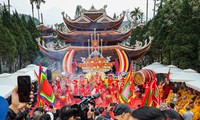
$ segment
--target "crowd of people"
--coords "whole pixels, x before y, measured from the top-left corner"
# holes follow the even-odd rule
[[[59,100],[61,104],[62,105],[66,105],[64,104],[70,105],[78,102],[80,100],[74,99],[73,95],[79,95],[84,96],[93,95],[99,93],[102,95],[96,100],[96,104],[102,104],[103,101],[105,106],[112,102],[119,103],[119,101],[118,97],[123,88],[125,79],[122,76],[120,79],[116,79],[112,76],[114,75],[110,73],[106,79],[102,78],[100,74],[101,73],[96,72],[95,74],[90,76],[89,78],[85,78],[85,75],[83,74],[79,74],[74,80],[70,74],[64,75],[60,75],[56,77],[57,78],[53,80],[52,85],[55,94],[58,101]],[[107,83],[107,85],[104,84]]]
[[[186,87],[184,83],[173,83],[174,85],[173,84],[172,88],[167,96],[167,97],[163,103],[161,105],[162,109],[169,109],[165,106],[169,106],[174,109],[181,115],[185,118],[189,118],[188,117],[193,120],[197,120],[200,119],[200,93],[198,91],[191,89],[187,87]],[[163,107],[164,106],[166,107]]]
[[[114,120],[165,120],[185,120],[179,113],[174,110],[166,110],[162,111],[158,108],[145,106],[134,110],[131,110],[128,106],[128,105],[120,103],[120,104],[111,105],[111,104],[105,108],[104,107],[100,107],[98,106],[94,107],[94,105],[89,103],[88,105],[88,109],[86,113],[80,109],[76,109],[73,105],[65,105],[60,108],[61,109],[56,109],[52,108],[50,111],[46,111],[43,107],[39,107],[35,108],[32,114],[32,118],[28,115],[31,113],[25,110],[21,110],[27,105],[24,103],[20,103],[19,100],[17,93],[17,87],[13,90],[12,95],[12,100],[7,115],[5,119],[8,120]],[[30,94],[30,101],[33,101],[34,96],[32,91]],[[85,113],[87,117],[87,118],[82,119],[81,115],[82,113],[84,114]]]
[[[162,103],[160,104],[159,108],[146,106],[138,106],[137,108],[126,104],[121,103],[118,99],[119,94],[124,84],[123,84],[125,79],[122,77],[116,81],[113,77],[113,74],[108,74],[107,83],[108,87],[107,88],[104,81],[99,73],[94,73],[96,74],[89,79],[84,77],[84,74],[80,74],[77,79],[73,79],[68,75],[61,75],[52,81],[52,87],[56,97],[59,106],[49,106],[47,105],[42,107],[36,106],[31,108],[27,106],[27,103],[21,103],[18,98],[17,87],[13,90],[9,107],[7,114],[5,117],[6,120],[200,120],[200,93],[197,91],[190,88],[186,87],[184,83],[173,83],[169,81],[162,81],[158,86],[159,92],[162,99]],[[144,91],[135,85],[135,91],[140,91],[142,100],[145,93]],[[34,94],[31,90],[30,97],[30,102],[34,101]],[[100,92],[100,96],[93,98],[95,99],[89,99],[94,97],[85,97],[95,95]],[[77,99],[72,96],[77,95],[81,96],[81,99]]]

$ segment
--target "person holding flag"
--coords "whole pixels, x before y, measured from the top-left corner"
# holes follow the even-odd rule
[[[131,105],[132,106],[133,106],[135,97],[134,86],[134,82],[132,68],[132,62],[129,69],[129,72],[126,78],[122,91],[120,96],[119,97],[119,101],[122,103],[127,103]]]
[[[161,102],[160,96],[157,84],[156,83],[156,74],[154,74],[154,75],[151,82],[150,83],[149,88],[148,86],[145,90],[145,96],[143,98],[142,102],[141,107],[146,106],[148,106],[159,107],[159,106]]]
[[[43,106],[45,104],[54,106],[56,102],[56,99],[51,85],[48,81],[46,76],[41,65],[39,66],[39,70],[38,85],[39,86],[38,93],[38,102],[39,106]]]
[[[165,83],[163,87],[164,93],[163,94],[163,98],[161,99],[166,99],[169,93],[172,88],[170,80],[170,69],[172,68],[170,68],[167,75],[166,76],[164,80],[164,84]]]

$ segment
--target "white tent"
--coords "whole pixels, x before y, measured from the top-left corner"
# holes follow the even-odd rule
[[[170,75],[170,80],[174,82],[186,82],[200,80],[200,74],[195,71],[195,70],[190,69],[186,69],[180,72],[175,73],[175,74]]]
[[[155,62],[142,68],[143,69],[149,69],[154,71],[156,69],[165,67],[165,65],[159,63],[159,62]]]
[[[186,86],[187,86],[196,90],[200,92],[200,80],[198,80],[194,81],[186,82]]]
[[[160,73],[167,74],[169,71],[170,68],[170,74],[174,74],[175,73],[183,71],[182,70],[182,69],[175,67],[177,66],[172,65],[168,65],[168,66],[156,69],[153,71],[157,74]]]
[[[15,86],[5,85],[0,85],[0,96],[5,97],[3,98],[7,98],[11,93]]]
[[[35,74],[36,71],[37,75],[39,74],[39,66],[35,65],[31,65],[33,64],[30,65],[25,68],[21,69],[14,73],[9,75],[0,75],[0,85],[9,85],[16,86],[17,84],[17,77],[21,75],[29,75],[31,77],[31,81],[35,81],[37,78],[37,76]],[[46,67],[43,67],[43,68],[44,73],[47,69]]]
[[[0,78],[6,77],[11,75],[13,74],[7,73],[2,73],[4,74],[0,74]]]
[[[36,74],[35,76],[35,71],[38,75],[39,73],[39,66],[32,64],[30,65],[29,65],[25,68],[21,69],[16,72],[12,74],[6,73],[1,74],[0,77],[0,96],[2,96],[6,98],[7,97],[11,94],[12,90],[16,85],[17,87],[17,77],[21,75],[29,75],[31,77],[31,81],[35,81],[37,78]],[[43,70],[44,72],[48,69],[45,67],[43,67]]]

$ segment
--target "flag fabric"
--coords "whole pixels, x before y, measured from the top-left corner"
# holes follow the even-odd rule
[[[169,68],[169,70],[166,76],[166,79],[169,80],[170,80],[170,72],[171,68]]]
[[[152,82],[149,86],[147,83],[145,90],[145,93],[143,94],[145,94],[141,103],[142,103],[141,106],[141,107],[144,106],[151,106],[152,104],[152,91],[153,93],[152,88]]]
[[[131,97],[135,97],[134,88],[133,74],[132,76],[133,72],[132,74],[132,63],[130,66],[129,72],[126,78],[125,83],[120,96],[119,99],[121,103],[127,103],[131,102]]]
[[[123,103],[129,103],[130,101],[131,94],[130,87],[130,81],[128,81],[125,85],[122,91],[121,96],[121,100],[119,100]]]
[[[153,94],[152,98],[153,104],[152,105],[153,107],[157,107],[158,108],[161,103],[161,100],[158,87],[156,83],[156,74],[154,74],[153,81],[153,92],[152,96]]]
[[[40,66],[39,71],[39,83],[38,87],[39,85],[38,94],[38,98],[40,107],[42,104],[43,106],[43,102],[48,103],[46,104],[51,104],[53,107],[56,102],[56,99],[54,94],[53,91],[52,87],[48,81],[46,76],[42,69],[42,66]]]
[[[156,74],[154,74],[154,75],[151,82],[149,86],[147,85],[146,89],[145,90],[145,95],[142,101],[141,107],[142,106],[150,106],[159,107],[161,100],[160,101],[160,96],[157,84],[156,83]]]

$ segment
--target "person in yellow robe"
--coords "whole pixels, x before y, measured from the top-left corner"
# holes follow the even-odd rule
[[[174,104],[178,105],[181,101],[182,99],[182,97],[180,92],[177,93],[178,97],[178,101]]]
[[[184,108],[184,107],[189,101],[187,97],[188,96],[183,96],[182,99],[178,105],[176,105],[176,109],[178,113],[180,109]]]
[[[183,88],[179,88],[178,93],[179,93],[183,92]]]
[[[163,89],[164,83],[163,85],[160,81],[160,84],[158,86],[160,97],[161,98],[163,98],[164,90]]]
[[[182,115],[184,115],[182,114],[186,112],[186,107],[189,106],[190,106],[191,109],[193,108],[192,104],[195,102],[191,99],[184,105],[184,107],[179,110],[179,114]],[[190,105],[191,103],[191,107]],[[191,111],[191,110],[190,110],[190,111]]]
[[[187,91],[185,87],[184,87],[182,91],[180,92],[182,96],[188,95],[187,94],[188,92]]]
[[[173,90],[170,90],[170,91],[166,99],[166,100],[167,105],[169,105],[171,101],[171,98],[175,97],[174,96]]]
[[[192,90],[188,90],[186,94],[186,96],[189,98],[187,99],[192,99],[194,96],[191,91]]]
[[[194,114],[193,120],[199,120],[200,118],[200,98],[198,101],[197,99],[197,103],[195,100],[194,105],[194,106],[192,110],[190,111],[193,112]]]

